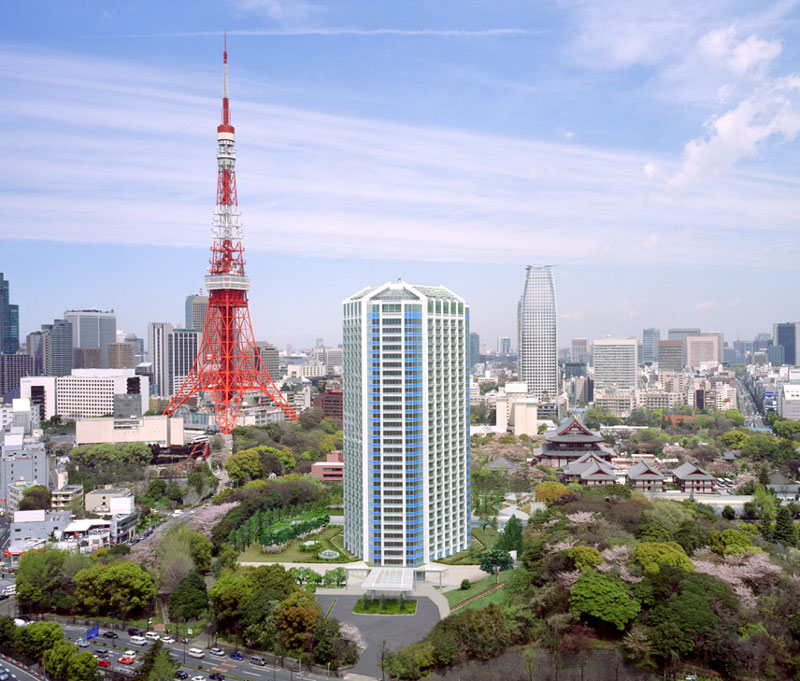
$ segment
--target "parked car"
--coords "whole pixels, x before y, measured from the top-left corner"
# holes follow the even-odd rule
[[[130,656],[125,655],[125,656],[120,657],[118,660],[119,663],[125,665],[131,665],[135,662],[135,658]]]
[[[240,652],[236,651],[230,653],[229,658],[235,660],[240,661],[244,660],[244,656]]]
[[[119,635],[115,632],[110,630],[108,631],[103,632],[103,637],[111,639],[118,639]]]
[[[98,660],[98,666],[103,668],[107,668],[111,666],[111,665],[110,661],[106,658],[102,658]]]
[[[175,639],[172,636],[168,635],[162,635],[159,640],[163,643],[172,644],[170,643],[175,643]]]
[[[225,651],[217,647],[212,647],[209,651],[210,654],[219,657],[223,657],[226,655]]]
[[[149,631],[145,634],[146,638],[154,641],[159,640],[160,636],[161,635],[155,632]]]
[[[260,666],[266,666],[266,661],[263,657],[259,656],[251,656],[250,660],[252,664],[254,664]]]
[[[178,670],[176,673],[176,679],[179,679],[180,681],[184,681],[189,678],[188,677],[188,673],[182,670]]]

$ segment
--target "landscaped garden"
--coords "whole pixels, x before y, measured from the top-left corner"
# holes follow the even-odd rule
[[[328,525],[325,529],[311,537],[302,538],[289,541],[283,550],[273,553],[262,553],[260,544],[256,543],[251,544],[238,558],[239,562],[292,563],[345,563],[358,560],[345,550],[341,542],[342,527],[338,525]],[[317,550],[310,552],[303,549],[303,543],[313,540],[318,546]],[[326,559],[318,555],[325,551],[334,551],[338,554],[338,558]]]
[[[413,615],[416,611],[416,599],[378,598],[369,598],[365,596],[358,600],[352,612],[360,614],[395,615]]]

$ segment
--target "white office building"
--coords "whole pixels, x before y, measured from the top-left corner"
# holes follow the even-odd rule
[[[202,332],[194,329],[174,329],[168,336],[168,348],[170,395],[174,395],[181,387],[194,365],[197,354]]]
[[[363,290],[344,302],[343,357],[344,482],[345,548],[373,566],[413,567],[465,550],[470,543],[469,356],[469,307],[462,298],[443,287],[416,286],[401,281]]]
[[[519,376],[527,385],[529,395],[541,400],[545,395],[552,400],[558,393],[557,309],[555,285],[551,266],[536,267],[527,266],[523,293],[518,305],[518,336]]]
[[[638,381],[638,340],[634,337],[628,338],[604,338],[595,340],[593,344],[594,389],[610,392],[625,390],[636,391]]]
[[[151,364],[152,368],[153,383],[152,390],[155,395],[166,397],[170,396],[170,372],[169,349],[169,337],[175,328],[172,323],[164,322],[148,322],[148,360]]]

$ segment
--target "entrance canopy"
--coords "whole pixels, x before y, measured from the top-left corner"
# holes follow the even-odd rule
[[[414,569],[394,568],[373,568],[360,587],[365,591],[388,592],[408,592],[413,590],[414,584]]]

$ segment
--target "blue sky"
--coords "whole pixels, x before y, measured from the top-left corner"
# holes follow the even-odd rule
[[[574,336],[640,335],[643,327],[697,326],[748,339],[779,321],[798,319],[800,252],[800,47],[797,2],[452,2],[421,3],[240,0],[111,3],[90,1],[6,3],[0,25],[0,138],[4,152],[0,172],[0,269],[12,283],[12,301],[20,304],[23,335],[73,307],[115,308],[120,329],[143,335],[148,320],[182,321],[183,297],[203,286],[216,181],[215,131],[220,109],[222,28],[228,28],[231,106],[237,131],[238,179],[256,336],[279,344],[311,345],[316,337],[340,342],[340,301],[362,287],[398,277],[414,282],[447,285],[472,303],[472,328],[493,343],[496,335],[513,335],[525,264],[556,264],[561,346]]]

